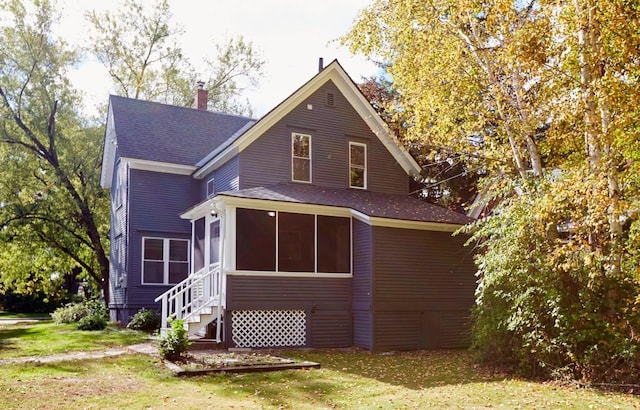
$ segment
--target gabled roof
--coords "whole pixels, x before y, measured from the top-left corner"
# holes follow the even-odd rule
[[[204,160],[199,163],[200,168],[192,175],[197,178],[202,178],[212,170],[220,166],[248,146],[318,89],[329,80],[331,80],[404,170],[410,175],[420,173],[420,167],[407,151],[398,144],[390,130],[337,60],[334,60],[310,80],[298,89],[290,96],[238,136],[235,140],[229,141],[219,148],[219,153],[208,160]]]
[[[109,107],[103,164],[102,186],[109,186],[116,145],[120,156],[139,160],[193,166],[204,157],[217,148],[248,123],[255,121],[247,117],[169,105],[111,95],[109,101]]]
[[[416,222],[428,222],[440,224],[463,225],[472,222],[474,219],[460,213],[407,196],[373,192],[364,190],[332,188],[292,183],[285,183],[267,187],[258,187],[234,191],[219,192],[218,196],[290,203],[318,205],[349,208],[369,217],[391,219]]]
[[[246,117],[168,105],[116,96],[111,95],[110,99],[116,130],[120,155],[124,157],[189,165],[194,165],[207,154],[215,149],[252,119]]]

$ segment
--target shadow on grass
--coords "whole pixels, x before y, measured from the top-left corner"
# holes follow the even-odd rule
[[[417,390],[431,387],[503,380],[505,376],[474,363],[472,354],[465,350],[436,350],[409,352],[375,353],[356,349],[342,350],[328,350],[304,352],[300,351],[288,351],[282,353],[291,357],[314,361],[320,363],[322,368],[367,378],[390,384]]]
[[[331,408],[337,406],[332,397],[340,396],[340,391],[344,389],[343,385],[332,378],[330,379],[320,378],[317,372],[313,370],[289,370],[277,372],[244,374],[231,374],[211,376],[218,383],[224,383],[225,387],[220,393],[229,398],[240,397],[252,397],[255,402],[261,402],[265,405],[282,408],[306,408],[310,406],[322,408]]]
[[[20,338],[31,335],[38,332],[33,330],[33,328],[25,326],[13,326],[6,328],[0,328],[0,356],[3,351],[8,351],[18,349],[14,346],[19,342]]]

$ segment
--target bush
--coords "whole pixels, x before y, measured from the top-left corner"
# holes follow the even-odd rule
[[[92,331],[105,329],[108,323],[106,317],[100,315],[92,314],[93,315],[86,316],[82,318],[77,322],[76,327],[79,330]]]
[[[75,323],[86,316],[90,315],[90,311],[88,306],[84,303],[71,303],[55,310],[51,315],[51,316],[55,323],[59,324],[68,323]]]
[[[184,321],[180,319],[177,320],[171,319],[169,323],[171,327],[168,331],[166,335],[159,340],[159,351],[161,358],[172,361],[179,360],[187,350],[190,343],[186,329],[184,327]]]
[[[82,303],[75,303],[69,304],[64,307],[56,309],[51,315],[53,320],[58,324],[67,323],[75,323],[78,330],[101,330],[105,328],[108,322],[108,313],[105,305],[99,300],[94,299],[86,301]]]
[[[149,310],[142,308],[132,317],[127,327],[129,329],[141,331],[149,333],[153,333],[159,329],[161,322],[161,318],[157,311],[153,310]]]

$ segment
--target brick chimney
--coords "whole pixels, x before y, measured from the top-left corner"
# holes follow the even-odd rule
[[[198,81],[197,86],[193,108],[203,110],[207,110],[208,91],[204,89],[204,81]]]

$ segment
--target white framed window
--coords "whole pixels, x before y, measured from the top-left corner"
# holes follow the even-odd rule
[[[366,167],[367,161],[367,148],[366,144],[354,142],[349,142],[349,187],[354,188],[367,189],[367,171]]]
[[[189,270],[189,240],[180,239],[149,237],[142,237],[142,284],[153,284],[170,285],[179,283],[187,277]]]
[[[311,136],[306,134],[292,133],[292,181],[299,182],[306,182],[310,183],[312,179],[311,148]]]
[[[206,190],[206,191],[207,199],[215,194],[215,178],[212,178],[207,181]]]

